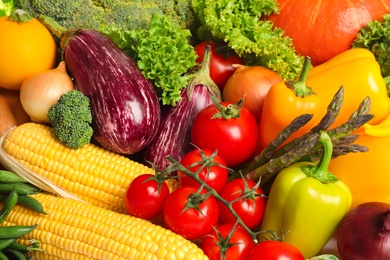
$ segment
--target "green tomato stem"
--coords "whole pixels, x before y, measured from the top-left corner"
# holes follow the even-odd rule
[[[270,232],[268,231],[264,231],[254,232],[246,226],[246,225],[232,207],[233,203],[240,199],[244,198],[248,195],[244,195],[236,200],[232,201],[227,201],[222,197],[212,188],[199,178],[199,173],[206,167],[211,166],[206,161],[212,161],[212,158],[216,156],[217,153],[213,153],[210,157],[201,160],[207,163],[201,163],[201,167],[195,172],[192,172],[169,155],[167,158],[173,165],[175,165],[172,169],[180,170],[198,182],[201,186],[199,193],[202,189],[202,188],[206,189],[210,195],[214,196],[217,200],[221,202],[226,206],[236,219],[237,223],[241,225],[250,235],[254,241],[257,241],[257,237],[259,233]],[[221,167],[225,167],[224,166],[216,163],[213,165],[217,165]]]

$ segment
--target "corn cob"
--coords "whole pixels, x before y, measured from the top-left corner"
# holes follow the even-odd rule
[[[195,260],[207,258],[199,247],[181,236],[159,226],[144,220],[108,210],[89,204],[44,193],[40,193],[32,196],[41,202],[48,215],[44,215],[17,205],[2,225],[6,226],[17,225],[31,225],[38,224],[38,227],[17,241],[27,245],[32,238],[40,241],[43,252],[33,252],[34,259],[57,260],[64,259],[68,260],[95,259],[105,259],[109,260],[132,259],[136,260],[141,259],[191,259]]]
[[[131,181],[137,176],[144,173],[148,173],[155,174],[153,169],[121,155],[111,152],[93,144],[88,144],[76,150],[67,147],[56,140],[51,127],[45,125],[34,123],[27,123],[14,128],[2,137],[0,157],[0,162],[9,169],[20,175],[24,170],[38,175],[42,178],[69,192],[84,201],[94,205],[122,213],[126,212],[124,205],[124,198],[126,190]],[[172,181],[168,183],[171,189],[174,189],[177,182]],[[32,182],[35,185],[50,192],[55,192],[36,183]]]

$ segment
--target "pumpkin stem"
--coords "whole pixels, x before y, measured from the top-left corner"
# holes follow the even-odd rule
[[[16,9],[9,15],[8,19],[14,22],[21,23],[30,22],[33,18],[30,14],[25,11],[21,9]]]

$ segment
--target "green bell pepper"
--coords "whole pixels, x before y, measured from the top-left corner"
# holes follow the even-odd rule
[[[291,244],[297,247],[303,254],[307,258],[311,258],[320,252],[334,233],[339,223],[347,212],[351,209],[352,200],[352,196],[348,186],[332,174],[328,169],[332,154],[333,148],[329,135],[324,131],[320,133],[319,140],[324,148],[321,160],[316,164],[308,162],[302,162],[296,163],[280,171],[271,187],[263,219],[261,226],[261,230],[269,230],[283,235],[283,241]],[[260,235],[259,240],[273,239],[269,232],[265,232]]]

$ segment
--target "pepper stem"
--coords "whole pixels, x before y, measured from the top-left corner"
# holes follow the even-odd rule
[[[335,182],[339,180],[335,175],[328,170],[330,162],[332,158],[333,149],[333,145],[331,139],[329,135],[326,131],[320,131],[320,136],[318,141],[323,145],[323,153],[319,162],[315,165],[306,165],[302,166],[302,171],[310,177],[314,178],[320,181],[325,184],[327,183],[331,183]]]
[[[306,57],[303,66],[302,71],[298,80],[287,81],[286,84],[290,89],[292,89],[297,97],[302,97],[302,98],[310,95],[315,94],[312,89],[308,86],[306,85],[306,81],[308,77],[309,71],[311,67],[311,61],[310,57]]]

